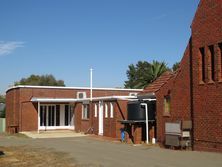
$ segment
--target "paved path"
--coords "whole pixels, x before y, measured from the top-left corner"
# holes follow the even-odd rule
[[[74,137],[80,137],[87,136],[82,133],[75,133],[74,131],[68,130],[58,130],[56,131],[40,131],[39,133],[35,131],[33,132],[20,132],[23,134],[31,138],[35,138],[33,139],[40,138],[59,138]]]
[[[102,166],[113,167],[117,166],[124,167],[189,167],[222,167],[222,154],[214,153],[201,152],[183,151],[177,151],[162,149],[158,147],[144,146],[135,146],[108,141],[102,141],[88,136],[86,137],[64,138],[54,138],[38,139],[10,137],[11,136],[3,137],[0,136],[0,146],[20,146],[24,145],[33,147],[37,147],[50,148],[54,150],[68,153],[80,164],[84,166]]]

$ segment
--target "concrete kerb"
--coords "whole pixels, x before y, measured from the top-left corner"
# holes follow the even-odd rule
[[[22,134],[26,135],[26,136],[34,139],[43,138],[60,138],[75,137],[83,137],[88,136],[82,133],[77,133],[73,131],[40,131],[40,133],[39,133],[35,131],[30,131],[32,132],[19,132]]]

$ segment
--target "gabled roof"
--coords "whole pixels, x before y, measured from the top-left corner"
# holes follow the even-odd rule
[[[170,78],[174,76],[175,73],[173,72],[168,71],[164,73],[158,78],[153,82],[146,87],[145,88],[142,94],[150,93],[154,93],[158,91],[166,82],[167,84],[167,82]]]

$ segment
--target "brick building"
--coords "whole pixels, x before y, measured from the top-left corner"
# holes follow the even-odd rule
[[[6,95],[6,124],[8,132],[13,132],[49,130],[58,129],[70,129],[79,132],[87,132],[116,138],[120,138],[120,129],[122,126],[118,121],[126,118],[126,106],[129,98],[134,98],[132,97],[143,90],[137,89],[126,89],[104,88],[93,88],[93,98],[90,100],[90,88],[74,87],[58,87],[36,86],[16,86],[7,90]]]
[[[222,0],[201,0],[191,26],[191,36],[181,61],[179,69],[175,72],[167,72],[160,77],[141,92],[143,90],[115,89],[110,89],[94,88],[92,101],[88,98],[90,93],[89,88],[69,88],[47,87],[38,87],[20,86],[9,89],[6,96],[6,105],[7,131],[14,130],[14,127],[18,127],[18,131],[25,131],[51,129],[74,129],[77,131],[91,131],[96,134],[119,138],[120,133],[119,130],[122,126],[118,121],[127,118],[126,108],[130,93],[141,93],[137,98],[146,97],[156,97],[156,124],[154,128],[158,143],[165,144],[165,122],[192,121],[191,141],[194,150],[216,151],[222,152],[222,75]],[[143,128],[139,126],[134,129],[137,144],[142,138]],[[80,95],[85,98],[80,100]]]
[[[164,144],[165,140],[165,123],[178,121],[191,120],[192,122],[192,142],[194,150],[217,151],[222,152],[222,69],[222,0],[201,0],[191,26],[192,33],[183,57],[181,61],[179,69],[175,73],[170,72],[166,73],[145,89],[143,94],[154,93],[157,101],[156,105],[157,111],[157,138],[160,143]]]

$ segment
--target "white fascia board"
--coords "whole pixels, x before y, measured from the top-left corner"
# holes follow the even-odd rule
[[[42,89],[75,89],[79,90],[77,89],[84,90],[90,90],[91,88],[89,87],[70,87],[54,86],[39,86],[23,85],[19,85],[17,86],[13,86],[7,89],[6,92],[12,89],[21,88],[34,88],[39,89],[37,88]],[[97,87],[91,89],[94,90],[101,90],[116,91],[124,91],[139,92],[143,91],[143,89],[132,89],[116,88],[95,88]]]
[[[31,100],[31,102],[76,102],[76,99],[70,98],[37,98],[33,97]]]
[[[107,100],[126,100],[135,99],[138,97],[134,96],[105,96],[103,97],[94,97],[93,96],[92,101]],[[83,99],[77,99],[77,102],[85,101],[89,101],[91,99],[89,98],[85,98]]]
[[[91,99],[89,98],[78,99],[70,98],[40,98],[34,97],[29,101],[34,102],[81,102],[88,101]],[[96,97],[92,98],[93,101],[104,100],[136,100],[136,96],[105,96],[103,97]]]

